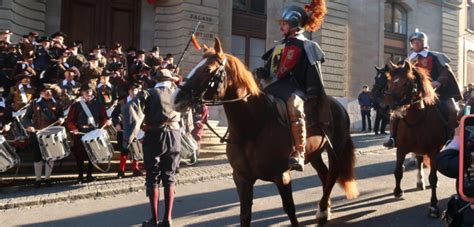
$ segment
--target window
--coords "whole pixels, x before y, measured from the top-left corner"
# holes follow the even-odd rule
[[[255,69],[259,67],[263,67],[264,61],[260,58],[265,52],[265,39],[256,38],[247,36],[239,35],[232,35],[232,54],[239,58],[242,62],[248,66],[250,70]]]
[[[233,8],[235,9],[244,11],[249,13],[264,14],[266,13],[266,9],[265,11],[266,5],[265,0],[233,0]]]
[[[466,14],[467,22],[467,28],[472,31],[474,31],[474,14],[473,16],[474,11],[473,6],[474,8],[474,0],[468,0],[467,3],[467,7],[466,5],[467,11],[466,9],[467,16]]]
[[[390,2],[386,2],[388,3],[385,3],[384,18],[385,32],[395,33],[400,34],[407,34],[407,14],[405,10],[398,4]]]

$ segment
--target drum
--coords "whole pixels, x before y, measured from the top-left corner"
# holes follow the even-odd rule
[[[132,160],[141,161],[143,161],[143,154],[142,141],[144,136],[144,132],[141,130],[140,130],[137,135],[137,138],[133,140],[133,141],[130,145],[129,149],[130,153],[130,156]]]
[[[16,144],[22,147],[27,146],[29,142],[29,136],[23,125],[24,125],[26,119],[24,119],[24,115],[26,114],[26,109],[25,109],[12,113],[14,119],[12,125],[12,129],[11,131],[14,137],[15,141]]]
[[[71,152],[69,144],[65,127],[61,126],[53,126],[46,128],[39,131],[36,134],[43,160],[48,161],[52,160],[53,161],[62,159],[68,156]]]
[[[16,151],[13,147],[8,144],[4,136],[0,134],[0,172],[4,172],[20,163],[20,159],[16,152]]]
[[[98,162],[109,161],[111,160],[114,150],[112,145],[108,134],[106,130],[102,129],[96,129],[82,136],[81,140],[90,159],[92,163],[97,164]]]

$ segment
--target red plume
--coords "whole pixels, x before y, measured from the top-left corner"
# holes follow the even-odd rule
[[[312,0],[309,4],[304,7],[305,11],[309,13],[309,18],[307,23],[305,27],[307,31],[312,32],[316,31],[320,29],[324,21],[324,18],[327,12],[326,1],[327,0]]]

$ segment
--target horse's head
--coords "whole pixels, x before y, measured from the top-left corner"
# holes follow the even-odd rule
[[[410,62],[406,60],[397,65],[392,64],[392,69],[387,74],[388,83],[387,84],[387,89],[385,92],[384,101],[391,109],[395,109],[417,103],[421,102],[422,104],[433,105],[437,100],[437,96],[431,84],[431,80],[428,73],[424,68],[416,67]]]
[[[227,102],[238,101],[242,100],[251,95],[258,95],[260,91],[251,73],[246,68],[238,58],[223,52],[220,41],[217,37],[213,48],[204,47],[204,54],[201,60],[189,73],[186,77],[183,83],[175,92],[173,101],[175,110],[183,112],[194,105],[199,104],[222,104]]]
[[[377,102],[379,105],[384,103],[382,101],[383,99],[384,93],[387,87],[387,81],[388,83],[387,74],[390,70],[389,64],[384,66],[386,67],[380,68],[376,66],[375,67],[376,71],[375,82],[371,90],[370,94],[373,100]]]

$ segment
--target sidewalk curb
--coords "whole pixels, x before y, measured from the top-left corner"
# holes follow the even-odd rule
[[[52,204],[64,202],[69,202],[86,199],[95,199],[108,197],[112,197],[117,195],[124,194],[132,192],[137,192],[144,191],[145,187],[142,180],[139,182],[134,182],[130,184],[122,184],[122,187],[99,189],[84,193],[80,193],[70,194],[65,195],[60,193],[56,193],[52,196],[48,196],[45,198],[36,198],[33,196],[24,197],[19,199],[13,198],[9,199],[6,203],[0,203],[0,211],[4,211],[12,209],[26,208],[38,206],[43,206],[48,204]],[[178,178],[177,184],[183,184],[194,183],[220,178],[228,177],[232,175],[232,171],[229,165],[229,171],[218,172],[214,174],[211,174],[199,176],[194,176]]]

